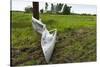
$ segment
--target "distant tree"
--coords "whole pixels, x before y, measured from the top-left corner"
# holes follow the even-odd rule
[[[69,15],[71,12],[70,13],[71,9],[71,6],[68,6],[65,4],[63,11],[64,16],[65,14]]]
[[[52,2],[51,4],[51,12],[55,11],[54,10],[54,6]]]
[[[42,14],[44,10],[42,8],[40,11],[41,15]]]
[[[31,6],[27,6],[26,8],[25,6],[25,12],[28,13],[32,12],[32,7]]]
[[[46,1],[45,6],[45,11],[47,11],[48,7],[48,3]]]
[[[60,4],[57,3],[56,7],[56,11],[60,11],[62,8],[63,4],[59,3]]]

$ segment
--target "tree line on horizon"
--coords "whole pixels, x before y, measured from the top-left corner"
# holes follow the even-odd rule
[[[58,3],[55,5],[52,3],[51,4],[51,10],[48,10],[48,7],[49,5],[46,1],[45,5],[45,9],[40,9],[40,13],[44,13],[57,14],[69,15],[71,12],[71,6],[67,6],[67,4],[64,5],[64,4]],[[33,8],[29,6],[25,7],[25,12],[28,13],[32,12],[32,10]],[[63,5],[65,6],[64,7],[62,11],[63,12],[58,12],[62,9]]]
[[[40,9],[40,11],[38,11],[42,14],[45,13],[50,14],[54,14],[67,15],[92,15],[90,14],[82,13],[84,14],[72,13],[71,10],[72,6],[68,6],[66,3],[65,5],[61,3],[59,3],[55,4],[51,3],[51,7],[49,11],[48,8],[48,6],[50,6],[46,1],[45,5],[45,9]],[[26,8],[25,6],[25,12],[27,13],[31,13],[33,8],[31,6],[27,6]],[[95,16],[96,16],[96,14],[92,14]],[[59,11],[61,11],[62,9],[62,12]],[[63,7],[63,9],[61,8]],[[64,5],[64,8],[63,6]]]

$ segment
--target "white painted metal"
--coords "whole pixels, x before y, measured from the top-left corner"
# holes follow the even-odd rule
[[[41,35],[44,30],[46,25],[42,23],[42,22],[38,20],[33,17],[32,18],[32,25],[35,30],[39,33],[40,33]]]
[[[41,41],[41,45],[45,58],[46,62],[48,63],[50,59],[53,52],[54,46],[55,46],[56,38],[57,30],[56,29],[49,31],[47,30],[46,25],[42,23],[42,22],[38,20],[33,17],[32,18],[32,25],[35,30],[41,34],[42,34]]]

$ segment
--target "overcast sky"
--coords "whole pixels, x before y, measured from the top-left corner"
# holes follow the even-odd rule
[[[94,5],[89,5],[75,4],[68,4],[66,5],[72,6],[71,11],[71,12],[78,13],[83,13],[92,14],[96,14],[96,6]],[[22,0],[12,0],[12,5],[11,10],[13,10],[24,11],[24,8],[27,6],[32,6],[32,1]],[[39,1],[39,9],[44,9],[45,7],[45,2],[41,1],[40,3]],[[51,4],[52,3],[48,3],[49,5],[48,9],[50,10]],[[54,2],[54,4],[55,4],[55,3]]]

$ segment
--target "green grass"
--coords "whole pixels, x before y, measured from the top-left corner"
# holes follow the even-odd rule
[[[46,24],[49,31],[50,29],[56,28],[58,30],[57,35],[57,41],[55,47],[54,52],[50,61],[50,64],[63,63],[68,63],[81,62],[96,61],[96,16],[90,16],[72,15],[57,15],[44,14],[40,15],[40,17],[42,20],[42,22]],[[12,14],[11,18],[12,18],[11,22],[12,26],[11,30],[12,38],[11,44],[12,54],[11,58],[12,62],[12,65],[31,65],[44,64],[48,64],[45,61],[40,44],[40,39],[41,35],[40,35],[34,31],[34,29],[32,27],[32,15],[31,13],[17,12],[11,12]]]
[[[74,15],[76,16],[70,15],[65,15],[67,16],[63,15],[51,15],[47,14],[49,15],[41,15],[41,19],[42,18],[44,23],[48,25],[46,26],[51,29],[53,28],[57,28],[59,32],[60,31],[64,31],[66,29],[71,28],[72,29],[86,27],[91,27],[95,26],[96,22],[95,24],[96,20],[96,17],[94,16],[84,16]]]

